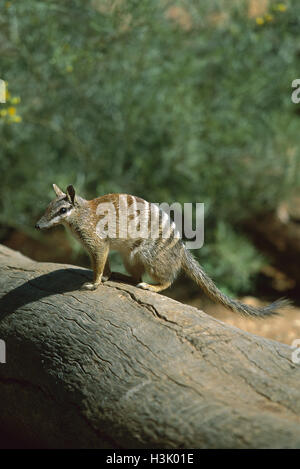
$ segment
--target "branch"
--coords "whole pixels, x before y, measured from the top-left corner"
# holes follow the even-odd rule
[[[0,434],[5,433],[33,448],[300,448],[300,366],[291,362],[291,350],[288,346],[247,333],[223,323],[192,307],[181,304],[162,295],[144,291],[127,284],[107,282],[95,292],[79,291],[80,286],[91,277],[91,271],[67,265],[35,262],[5,247],[0,246],[0,338],[6,342],[6,363],[0,363]]]

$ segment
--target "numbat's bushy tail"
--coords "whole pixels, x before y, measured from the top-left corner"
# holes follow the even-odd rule
[[[233,311],[247,315],[263,318],[269,316],[279,314],[278,310],[290,304],[289,300],[285,299],[280,299],[269,305],[260,308],[244,304],[236,300],[230,298],[219,290],[211,279],[202,269],[198,263],[190,253],[190,252],[185,249],[185,253],[182,265],[183,270],[187,273],[187,275],[199,285],[206,295],[210,297],[214,301],[223,305]]]

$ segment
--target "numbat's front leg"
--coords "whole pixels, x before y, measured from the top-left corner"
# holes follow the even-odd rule
[[[102,282],[106,282],[107,281],[111,278],[113,273],[111,271],[109,261],[107,258],[105,265],[104,270],[102,277]]]
[[[99,282],[92,282],[94,283],[88,282],[84,283],[81,288],[83,290],[88,290],[93,291],[91,290],[96,290],[101,283],[101,281]]]
[[[91,255],[93,271],[94,273],[94,277],[93,282],[87,282],[82,285],[81,289],[86,290],[96,290],[101,283],[103,278],[104,281],[108,280],[111,273],[107,259],[109,250],[108,246],[103,246],[98,252]]]

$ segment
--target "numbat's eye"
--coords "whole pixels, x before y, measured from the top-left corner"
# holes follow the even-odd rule
[[[61,214],[63,214],[67,212],[67,209],[65,208],[61,208],[59,212]]]

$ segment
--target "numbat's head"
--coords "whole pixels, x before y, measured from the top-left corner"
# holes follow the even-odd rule
[[[67,189],[65,194],[57,185],[53,184],[53,188],[55,192],[57,197],[48,205],[44,214],[36,224],[35,227],[37,229],[46,229],[50,228],[59,224],[67,223],[71,220],[75,213],[78,208],[83,201],[80,197],[76,196],[74,187],[70,184]]]

